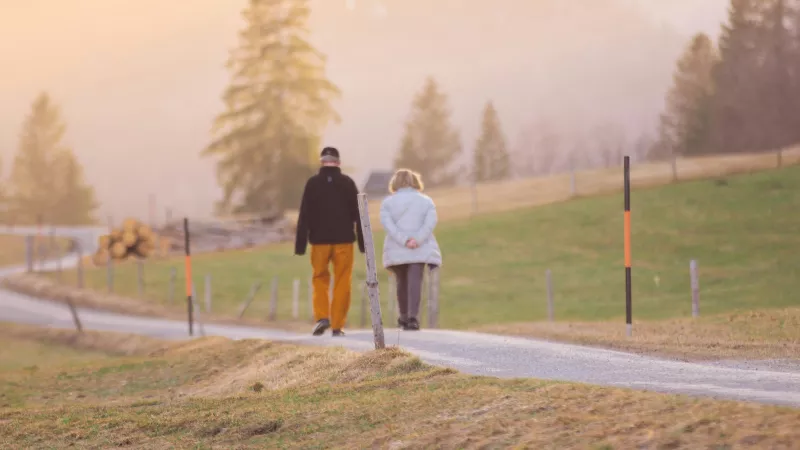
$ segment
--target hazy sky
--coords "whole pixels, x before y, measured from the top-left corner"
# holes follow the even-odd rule
[[[370,169],[388,167],[398,144],[410,102],[427,75],[437,76],[450,99],[454,124],[461,129],[465,150],[470,151],[479,129],[481,108],[488,99],[494,100],[511,145],[526,123],[544,118],[575,128],[599,121],[616,121],[632,131],[643,131],[652,125],[671,77],[674,61],[693,32],[705,31],[715,35],[725,15],[726,0],[394,0],[314,0],[312,40],[328,57],[328,74],[344,93],[337,106],[343,122],[327,130],[324,143],[339,147],[359,183]],[[0,155],[8,172],[22,119],[35,95],[45,88],[61,106],[69,127],[67,135],[107,211],[117,217],[146,214],[147,195],[156,192],[160,210],[170,205],[177,214],[206,215],[218,193],[212,161],[199,159],[198,152],[208,143],[210,122],[221,107],[220,96],[228,78],[224,66],[228,51],[236,44],[243,0],[27,0],[1,2],[0,25],[5,39],[0,40],[0,96]]]

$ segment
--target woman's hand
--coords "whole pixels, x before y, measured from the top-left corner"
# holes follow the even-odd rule
[[[405,246],[410,249],[416,249],[418,246],[418,244],[416,240],[412,238],[411,238],[407,240]]]

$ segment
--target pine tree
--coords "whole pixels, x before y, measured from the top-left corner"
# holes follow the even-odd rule
[[[97,206],[92,188],[84,183],[80,166],[71,150],[62,142],[66,129],[59,109],[46,93],[41,93],[33,103],[32,108],[23,125],[18,150],[14,158],[10,180],[12,208],[17,222],[33,224],[41,218],[50,223],[65,224],[93,224],[92,215]]]
[[[394,162],[395,168],[407,168],[419,172],[428,188],[453,185],[459,176],[452,167],[462,148],[459,134],[450,123],[450,112],[446,95],[442,93],[436,81],[429,76],[423,88],[414,98],[410,115],[405,125],[405,131],[398,154]]]
[[[218,211],[233,213],[280,212],[298,204],[306,179],[314,169],[310,164],[313,154],[317,151],[325,125],[340,120],[330,103],[341,93],[325,76],[325,59],[308,41],[309,0],[250,0],[242,14],[245,21],[238,48],[232,51],[228,64],[233,77],[223,96],[225,111],[217,117],[212,131],[213,141],[203,153],[217,158],[217,177],[223,189],[223,197],[217,206]]]
[[[473,165],[475,182],[503,180],[510,176],[510,159],[506,144],[506,140],[500,125],[498,114],[491,101],[486,104],[483,114],[481,135],[478,139],[475,148]]]
[[[728,22],[723,26],[719,41],[720,62],[713,72],[715,92],[712,110],[711,144],[716,152],[746,152],[758,149],[763,141],[763,129],[759,115],[763,99],[760,92],[764,82],[760,68],[764,56],[763,39],[763,2],[759,0],[731,0],[728,16]]]
[[[667,94],[665,110],[661,117],[659,129],[659,140],[656,146],[657,152],[651,156],[657,158],[663,158],[673,155],[691,155],[703,153],[708,150],[708,135],[710,128],[711,103],[713,99],[714,91],[712,72],[718,61],[718,55],[710,38],[702,33],[695,36],[677,63],[677,68],[673,77],[673,85]]]
[[[73,154],[65,151],[58,155],[53,163],[57,190],[55,195],[57,200],[51,212],[52,216],[56,218],[59,224],[68,225],[86,225],[95,223],[94,213],[99,205],[96,200],[94,190],[91,186],[85,183],[83,169]]]
[[[800,71],[800,48],[797,44],[800,35],[793,20],[800,19],[800,6],[796,0],[769,0],[764,3],[762,30],[759,42],[763,52],[759,74],[761,101],[760,115],[762,130],[760,146],[751,150],[767,150],[787,146],[800,141],[800,83]]]

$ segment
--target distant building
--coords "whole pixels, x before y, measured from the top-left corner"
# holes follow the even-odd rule
[[[393,175],[393,171],[372,171],[369,175],[367,180],[363,187],[362,192],[366,193],[369,199],[379,199],[389,195],[388,185]]]

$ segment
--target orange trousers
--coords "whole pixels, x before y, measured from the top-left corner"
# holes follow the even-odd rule
[[[345,244],[320,244],[311,246],[310,256],[313,273],[313,300],[314,320],[329,319],[331,324],[331,328],[335,330],[341,330],[345,324],[351,301],[351,295],[352,273],[354,261],[354,243]],[[332,262],[333,268],[334,283],[333,294],[333,300],[329,299],[329,293],[331,277],[328,265]]]

